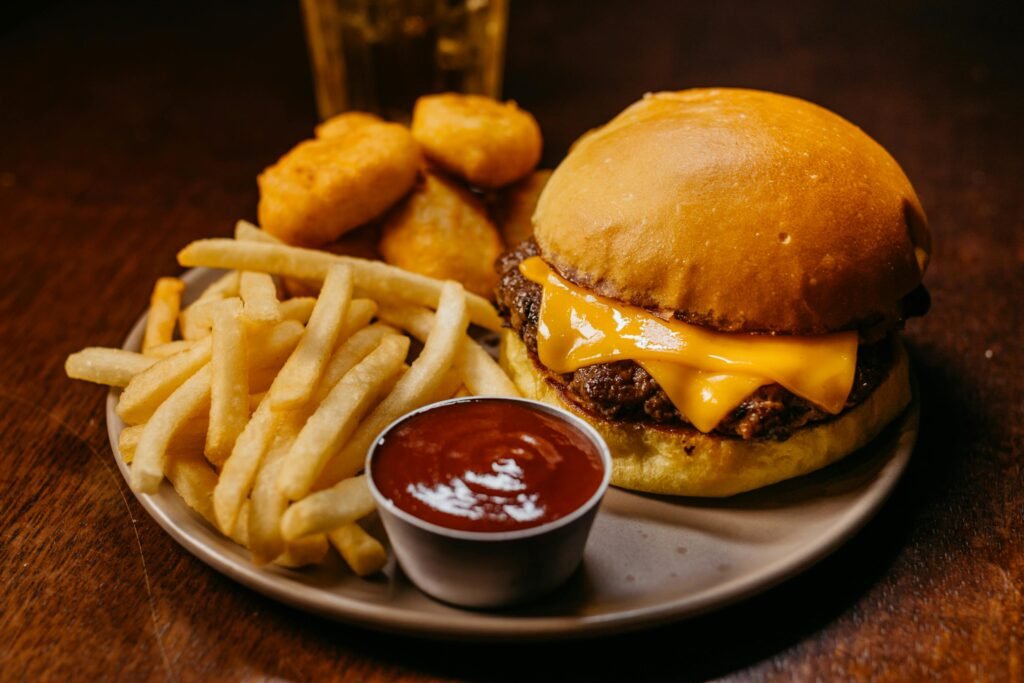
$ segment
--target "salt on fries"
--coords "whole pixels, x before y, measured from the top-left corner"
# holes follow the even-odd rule
[[[117,387],[126,387],[134,377],[140,374],[157,362],[155,358],[124,350],[98,347],[90,347],[68,356],[65,363],[66,374],[71,378]]]
[[[298,567],[322,561],[332,546],[359,577],[381,570],[388,558],[384,546],[358,524],[375,509],[362,469],[366,451],[385,426],[408,411],[455,394],[518,395],[514,385],[485,350],[466,334],[469,321],[494,330],[500,325],[495,311],[485,299],[468,293],[456,282],[435,280],[377,262],[287,246],[243,220],[236,227],[236,240],[201,240],[186,247],[179,256],[181,264],[231,268],[182,309],[180,279],[163,278],[153,291],[144,353],[90,347],[67,357],[67,376],[123,389],[116,409],[127,425],[119,434],[119,452],[130,468],[130,486],[139,493],[155,493],[165,476],[189,507],[227,536],[250,549],[255,563]],[[274,275],[315,281],[320,296],[279,300]],[[423,351],[407,366],[410,339],[402,330],[423,343]],[[176,323],[183,338],[172,339]]]

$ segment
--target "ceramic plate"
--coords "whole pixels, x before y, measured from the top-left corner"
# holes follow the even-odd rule
[[[338,562],[334,565],[300,570],[253,567],[246,550],[223,537],[183,503],[166,480],[157,494],[137,496],[145,510],[178,542],[206,564],[258,592],[310,612],[371,628],[441,638],[497,639],[572,636],[629,630],[703,613],[757,593],[809,567],[854,534],[882,504],[904,470],[913,449],[918,427],[917,393],[908,411],[867,448],[817,473],[725,500],[674,499],[610,489],[599,511],[581,569],[556,593],[529,606],[499,611],[468,611],[439,603],[417,591],[392,560],[381,575],[366,580],[355,577]],[[124,425],[114,411],[118,394],[112,391],[107,400],[108,431],[118,465],[127,481],[128,471],[117,451],[118,436]],[[186,273],[186,301],[215,279],[219,272],[199,268]],[[144,319],[138,320],[123,348],[138,350],[143,332]],[[380,523],[370,519],[367,529],[386,543]]]

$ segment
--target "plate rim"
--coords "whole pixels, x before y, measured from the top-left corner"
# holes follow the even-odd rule
[[[716,584],[700,592],[652,606],[621,610],[599,615],[565,616],[521,616],[473,610],[460,610],[458,620],[443,612],[426,612],[368,602],[301,582],[302,572],[279,567],[258,568],[247,559],[223,551],[188,531],[158,499],[168,491],[177,495],[165,479],[158,495],[140,494],[128,488],[152,519],[180,545],[209,567],[267,597],[330,619],[375,630],[436,639],[509,640],[532,640],[555,637],[572,638],[630,631],[693,617],[734,604],[777,585],[807,570],[849,540],[877,513],[906,470],[918,436],[920,411],[918,387],[911,368],[912,402],[893,424],[900,423],[891,454],[878,470],[878,478],[841,513],[820,542],[810,544],[807,549],[780,558],[757,571]],[[107,430],[113,456],[127,486],[130,472],[120,455],[117,441],[124,424],[115,412],[119,392],[112,388],[106,399]],[[125,350],[138,350],[146,319],[144,311],[121,345]],[[215,270],[192,267],[180,276],[189,288]],[[191,510],[186,510],[211,533],[220,534]]]

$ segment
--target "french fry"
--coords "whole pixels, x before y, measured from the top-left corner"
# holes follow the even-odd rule
[[[469,337],[464,337],[453,367],[456,373],[461,377],[466,388],[470,394],[478,396],[520,397],[521,393],[511,379],[489,353],[479,344]]]
[[[277,485],[290,500],[300,500],[308,493],[327,460],[341,447],[356,428],[360,420],[380,396],[384,388],[403,363],[409,348],[409,338],[399,335],[390,335],[381,341],[380,346],[347,373],[326,396],[306,422],[284,460]],[[329,526],[318,531],[327,531],[334,526]]]
[[[453,368],[446,372],[431,396],[424,404],[446,400],[455,396],[462,386],[462,378]]]
[[[356,575],[362,577],[368,576],[381,570],[387,563],[387,553],[382,544],[365,531],[358,524],[352,523],[333,530],[327,534],[328,539]]]
[[[327,532],[358,520],[374,511],[375,505],[364,474],[343,480],[331,488],[311,494],[292,504],[281,519],[281,532],[285,540],[290,541],[313,534]]]
[[[220,531],[230,538],[236,543],[246,548],[250,548],[248,526],[250,501],[247,499],[243,501],[239,511],[237,522],[231,532],[224,532],[222,528]],[[220,528],[215,518],[212,525],[218,529]],[[216,511],[214,515],[216,519]]]
[[[235,234],[235,240],[242,241],[258,242],[281,245],[286,243],[248,221],[240,220],[236,223]],[[283,286],[286,292],[293,294],[299,293],[304,294],[317,294],[323,281],[317,280],[299,280],[292,278],[284,278]]]
[[[160,404],[146,424],[140,439],[130,470],[130,486],[137,493],[156,493],[163,476],[168,447],[172,438],[185,422],[208,406],[210,394],[210,365],[205,365],[177,388]]]
[[[130,468],[129,483],[137,493],[156,493],[165,475],[186,504],[225,535],[250,549],[254,563],[296,567],[321,562],[332,544],[360,577],[380,570],[388,560],[384,546],[356,523],[375,509],[365,475],[359,475],[367,450],[385,427],[406,412],[460,392],[478,395],[518,396],[518,391],[485,350],[465,333],[470,322],[497,331],[502,323],[487,299],[466,292],[460,284],[411,273],[382,262],[289,246],[247,221],[237,221],[234,240],[215,239],[194,241],[179,253],[180,264],[228,270],[188,307],[181,307],[183,282],[163,277],[153,290],[143,354],[91,347],[68,357],[65,366],[68,376],[124,388],[117,409],[127,426],[119,434],[118,451]],[[274,276],[310,282],[317,295],[279,301]],[[411,341],[398,328],[425,343],[412,365],[404,364]],[[184,339],[171,341],[176,322]]]
[[[231,536],[239,516],[239,512],[248,495],[260,466],[280,424],[285,415],[271,409],[273,384],[271,390],[258,407],[235,443],[231,453],[223,465],[220,478],[214,491],[214,509],[218,528],[227,535]]]
[[[266,392],[258,392],[260,393],[249,394],[249,407],[250,413],[254,412],[258,407],[260,403],[266,395]]]
[[[140,438],[145,425],[124,426],[118,436],[118,451],[123,461],[127,464],[131,464]]]
[[[376,313],[378,304],[368,299],[353,299],[350,304],[337,340],[335,349],[322,372],[313,395],[314,404],[318,404],[340,378],[346,372],[360,360],[362,356],[343,367],[338,363],[343,359],[338,359],[340,349],[346,345],[349,338],[363,330],[370,322]],[[363,355],[369,352],[373,348],[368,348]],[[392,331],[397,334],[397,329]]]
[[[375,323],[356,332],[346,339],[335,351],[324,370],[314,398],[315,403],[320,403],[343,376],[378,346],[384,337],[398,334],[397,330],[389,326],[379,323]]]
[[[247,342],[250,351],[248,376],[249,390],[251,394],[263,394],[268,390],[289,356],[294,350],[301,338],[304,329],[301,324],[295,321],[284,321],[273,328],[268,336],[262,331],[251,334]]]
[[[350,301],[341,330],[336,343],[341,343],[354,333],[368,325],[377,312],[378,306],[374,301],[364,298],[357,298]]]
[[[143,372],[135,376],[127,385],[121,395],[117,408],[118,415],[128,424],[138,424],[148,421],[160,405],[180,386],[210,360],[212,347],[210,338],[204,338],[185,351],[157,362]]]
[[[166,358],[186,350],[192,346],[193,342],[186,340],[176,340],[150,348],[146,351],[144,355],[157,359],[161,359]]]
[[[323,281],[330,266],[338,262],[337,257],[327,252],[288,246],[259,241],[241,241],[219,238],[195,240],[178,253],[179,264],[190,266],[204,266],[263,272],[297,278]]]
[[[190,508],[199,514],[210,524],[215,524],[212,502],[212,494],[217,481],[217,475],[206,460],[198,455],[180,455],[176,454],[169,458],[166,468],[166,474],[178,494]]]
[[[281,533],[281,518],[288,506],[288,498],[278,490],[276,483],[285,457],[294,442],[296,435],[294,430],[284,428],[275,438],[256,477],[250,499],[248,514],[248,526],[249,546],[255,563],[261,565],[272,561],[284,551],[285,545]]]
[[[454,366],[462,378],[470,394],[480,396],[520,397],[520,393],[513,382],[486,350],[467,335],[461,343],[461,347]],[[421,341],[426,339],[433,325],[434,313],[427,309],[417,306],[398,304],[382,305],[378,313],[381,319],[405,330]]]
[[[206,239],[193,242],[178,253],[178,262],[184,266],[203,266],[258,271],[302,279],[323,280],[331,265],[343,263],[352,266],[355,288],[377,299],[406,302],[436,308],[439,304],[443,281],[409,272],[385,263],[302,248],[276,244],[225,239]],[[467,305],[472,323],[496,331],[500,330],[502,322],[493,306],[483,297],[467,293]]]
[[[434,316],[432,311],[426,307],[394,302],[388,302],[380,307],[379,316],[381,320],[407,332],[423,343],[429,335],[434,323]]]
[[[329,545],[325,534],[311,536],[286,544],[284,553],[274,560],[274,564],[285,567],[294,568],[317,564],[323,561],[328,551]]]
[[[237,220],[235,230],[235,239],[241,241],[249,241],[262,242],[276,244],[284,244],[279,239],[271,235],[249,221],[243,220]]]
[[[297,346],[304,332],[304,326],[296,321],[286,320],[270,328],[261,326],[254,329],[247,328],[247,343],[251,351],[249,355],[250,375],[264,370],[276,374]],[[250,386],[254,382],[250,378]]]
[[[273,410],[283,410],[299,408],[308,401],[336,344],[352,294],[352,273],[350,267],[340,266],[329,271],[323,289],[301,340],[275,380],[268,397]]]
[[[216,520],[213,512],[212,497],[217,481],[217,475],[207,462],[200,456],[175,456],[169,459],[167,467],[167,476],[177,492],[191,509],[202,516],[207,522],[216,528]],[[324,560],[328,547],[326,535],[320,534],[306,537],[284,545],[284,552],[274,559],[274,564],[281,566],[294,568],[316,564]],[[239,523],[230,538],[243,547],[250,547],[250,540],[248,524],[251,503],[247,500],[242,506]]]
[[[272,410],[273,397],[281,383],[289,380],[284,368],[282,368],[236,441],[229,456],[222,466],[220,479],[214,493],[214,508],[218,528],[229,537],[233,537],[234,529],[261,463],[282,421],[292,419],[290,412]],[[266,348],[252,344],[251,364],[256,367],[265,359],[256,357],[262,353],[265,357],[281,351],[268,351],[269,343]],[[301,330],[302,325],[294,321],[284,321],[273,328],[272,335],[279,330],[293,330],[297,327]],[[299,350],[296,344],[293,354]]]
[[[214,508],[218,528],[231,538],[242,508],[263,459],[282,420],[291,419],[291,415],[285,412],[271,410],[272,396],[282,374],[278,374],[267,393],[257,407],[242,432],[236,440],[229,456],[222,466],[220,479],[214,493]],[[298,337],[293,336],[296,328],[301,329],[302,325],[294,321],[285,321],[272,328],[270,339],[289,343],[295,348]],[[270,350],[270,341],[264,346],[252,344],[250,356],[252,366],[257,367],[266,362],[266,358],[280,354],[284,347]]]
[[[201,292],[199,296],[196,300],[196,303],[213,299],[229,298],[234,296],[238,296],[239,292],[240,273],[234,270],[230,270],[222,275]]]
[[[262,368],[251,368],[249,375],[249,389],[252,394],[265,395],[268,391],[280,370],[280,364],[276,367]]]
[[[293,568],[316,564],[323,560],[328,550],[328,543],[324,534],[306,537],[285,545],[285,552],[274,560],[274,565]],[[246,500],[242,505],[239,515],[239,520],[233,532],[229,536],[233,541],[244,547],[249,547],[249,539],[248,524],[250,501]]]
[[[205,417],[197,416],[196,418],[188,420],[175,432],[168,444],[167,451],[173,453],[201,453],[205,444],[208,422]],[[122,459],[126,464],[130,464],[133,459],[145,427],[144,425],[127,426],[120,432],[118,440],[118,450]]]
[[[194,342],[209,336],[212,326],[212,310],[218,303],[228,297],[213,297],[198,300],[179,315],[180,326],[184,340]]]
[[[377,311],[377,304],[369,299],[353,299],[348,306],[348,311],[345,315],[345,321],[338,336],[338,343],[344,341],[351,334],[367,326]],[[276,376],[290,353],[294,349],[294,345],[283,357],[275,356],[273,361],[261,368],[257,368],[257,373],[250,381],[250,388],[258,386],[260,391],[265,391]],[[304,329],[302,325],[304,322],[300,313],[295,320],[288,315],[284,315],[284,321],[273,329],[275,331],[283,328],[286,323],[298,330],[300,338]],[[266,328],[258,327],[249,331],[252,338],[250,346],[256,348],[264,344],[274,342],[263,342],[261,335],[266,335]],[[282,303],[283,307],[296,299],[290,299]],[[316,299],[308,299],[315,305]],[[305,315],[306,320],[310,317]]]
[[[204,304],[239,295],[239,272],[230,270],[205,289],[194,302],[179,314],[179,327],[185,340],[193,341],[208,335],[210,331],[211,322],[208,316],[203,312]]]
[[[211,368],[211,399],[208,428],[204,452],[212,464],[219,465],[229,456],[235,441],[249,420],[249,382],[247,336],[240,316],[243,310],[241,302],[235,297],[218,302],[213,314]]]
[[[280,321],[282,317],[278,300],[276,286],[271,276],[265,273],[245,271],[241,273],[240,278],[239,292],[243,303],[243,317],[250,322],[265,324],[272,324]]]
[[[289,320],[295,320],[303,324],[307,323],[311,315],[316,302],[316,297],[297,297],[280,302],[279,308],[282,319]]]
[[[185,351],[157,362],[129,382],[122,393],[117,408],[118,413],[127,424],[140,424],[147,421],[160,404],[179,386],[202,366],[209,362],[212,355],[212,341],[209,336],[198,341]],[[251,366],[259,369],[281,363],[292,352],[302,335],[302,325],[294,321],[284,321],[271,328],[254,332],[254,338],[250,345],[254,350]]]
[[[184,282],[176,278],[162,277],[157,280],[152,293],[150,303],[142,346],[143,353],[156,346],[170,342],[173,337],[174,327],[179,314],[181,295],[184,289]]]
[[[318,489],[327,488],[361,470],[367,449],[385,427],[406,412],[424,405],[432,399],[456,356],[468,323],[465,292],[459,283],[449,281],[444,285],[433,328],[420,355],[390,393],[357,428],[345,448],[328,462],[314,487]]]
[[[156,358],[148,357],[138,353],[118,349],[99,347],[89,347],[68,356],[65,363],[65,372],[69,378],[82,380],[115,387],[126,387],[134,377],[147,370],[157,362]]]

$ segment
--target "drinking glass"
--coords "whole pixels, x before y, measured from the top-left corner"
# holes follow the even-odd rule
[[[425,94],[446,91],[500,96],[509,0],[302,0],[319,116],[324,119],[344,110],[369,111],[393,120],[408,121],[415,98]]]

